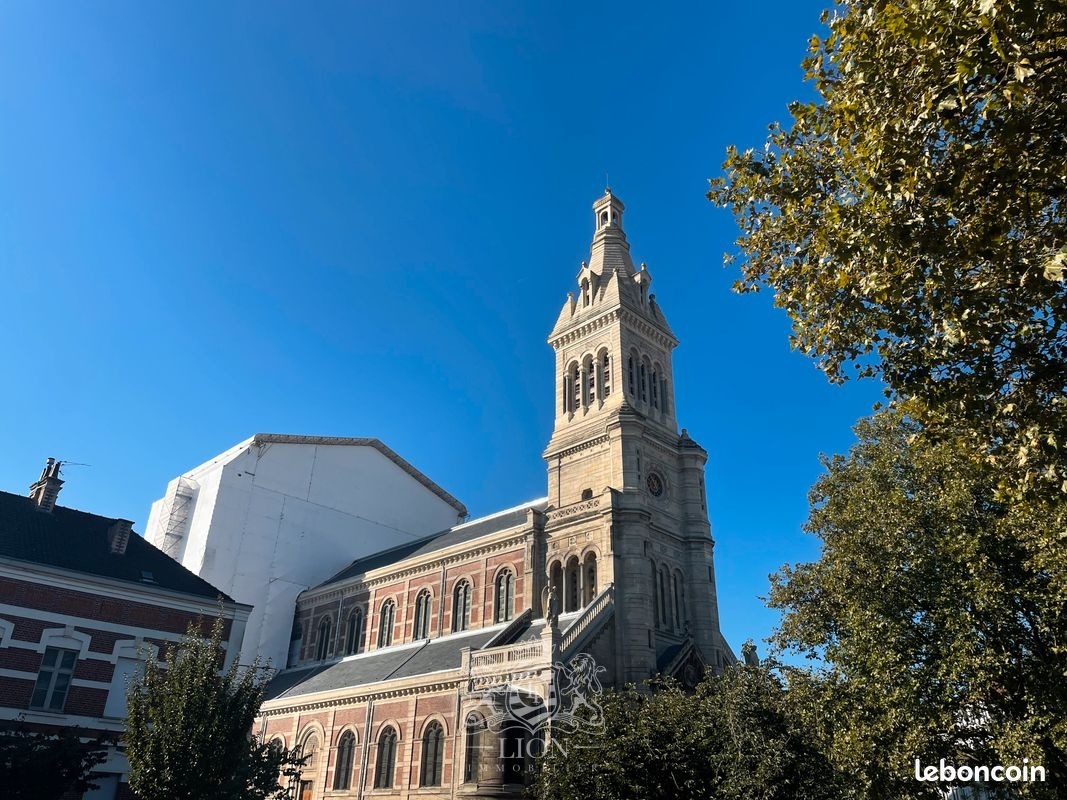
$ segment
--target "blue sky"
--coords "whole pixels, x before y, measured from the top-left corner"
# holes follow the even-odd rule
[[[806,358],[788,350],[788,323],[769,295],[735,296],[721,258],[737,234],[732,218],[703,197],[728,145],[759,146],[790,100],[808,96],[799,65],[825,2],[635,3],[207,3],[5,4],[0,16],[0,333],[6,369],[0,400],[0,489],[24,493],[48,455],[93,466],[68,466],[61,504],[143,522],[169,479],[256,432],[379,437],[467,504],[477,516],[545,494],[542,452],[552,427],[553,360],[546,338],[593,235],[590,205],[609,183],[627,205],[626,227],[636,260],[648,262],[657,298],[681,342],[674,361],[679,422],[709,451],[708,485],[723,630],[733,645],[767,636],[776,617],[758,602],[778,564],[816,557],[816,542],[800,532],[820,452],[842,452],[852,441],[850,427],[880,396],[873,383],[832,387]]]

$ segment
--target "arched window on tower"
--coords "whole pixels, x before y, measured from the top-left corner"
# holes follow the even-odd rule
[[[586,408],[591,408],[596,394],[596,371],[595,364],[591,356],[587,356],[583,362],[582,371],[584,384],[582,402]]]
[[[630,355],[627,360],[628,378],[628,385],[629,395],[636,398],[635,364],[634,361],[634,356]]]
[[[317,660],[323,660],[327,658],[331,650],[331,643],[332,625],[329,617],[324,617],[320,622],[318,628],[318,634],[316,656]]]
[[[659,588],[660,588],[660,604],[663,611],[663,621],[666,627],[670,628],[672,624],[672,619],[670,601],[670,594],[669,573],[665,566],[661,572]]]
[[[611,366],[610,357],[607,352],[602,352],[599,359],[600,383],[601,400],[605,399],[610,395],[611,389]]]
[[[420,781],[420,786],[441,786],[443,772],[444,732],[440,723],[434,721],[427,726],[423,735],[422,758],[422,765]]]
[[[659,627],[662,617],[661,596],[659,571],[655,562],[652,560],[651,565],[653,589],[654,611],[654,618],[656,626]]]
[[[588,307],[590,304],[590,284],[588,278],[582,280],[581,285],[581,289],[582,303],[583,307]]]
[[[382,604],[379,619],[378,646],[380,648],[391,646],[393,639],[393,632],[395,616],[395,603],[390,598]]]
[[[689,621],[689,615],[686,603],[685,584],[684,580],[680,578],[679,581],[679,593],[680,615],[680,621],[683,626]]]
[[[377,749],[376,767],[374,788],[392,788],[394,783],[397,743],[397,733],[391,726],[384,729],[379,738]]]
[[[432,603],[432,597],[429,589],[424,589],[418,594],[415,605],[415,612],[413,630],[413,639],[418,640],[428,638],[431,615]]]
[[[580,405],[581,392],[582,388],[581,385],[579,365],[575,361],[571,366],[569,371],[570,381],[570,406],[568,410],[572,413],[576,413]]]
[[[672,576],[672,585],[673,615],[676,628],[680,629],[683,627],[682,612],[680,600],[680,583],[678,574],[676,571]]]
[[[465,631],[469,628],[470,620],[471,588],[470,583],[461,579],[456,585],[453,593],[452,628],[453,632]]]
[[[645,363],[641,363],[639,368],[640,386],[640,399],[642,403],[647,403],[648,399],[648,382],[647,369]]]
[[[501,622],[510,620],[513,614],[514,594],[514,574],[506,568],[497,577],[495,591],[495,622]]]
[[[596,555],[591,552],[586,555],[584,566],[583,605],[589,605],[596,595],[597,589],[597,572]]]
[[[350,613],[348,617],[345,642],[345,655],[353,655],[359,652],[362,647],[363,631],[363,613],[361,609],[355,608]]]
[[[355,734],[351,731],[347,731],[340,736],[337,751],[337,761],[334,774],[333,790],[346,790],[350,788],[354,760],[355,742]]]
[[[652,407],[657,410],[659,409],[659,381],[656,367],[654,365],[651,375],[651,387]]]
[[[556,560],[550,567],[549,572],[549,579],[550,585],[555,591],[557,603],[557,609],[561,609],[564,601],[563,572],[562,564]],[[543,609],[543,613],[547,615],[548,609],[547,607]]]
[[[566,597],[564,603],[564,612],[576,611],[580,608],[581,594],[582,571],[577,556],[573,556],[568,560],[565,576],[565,583]]]

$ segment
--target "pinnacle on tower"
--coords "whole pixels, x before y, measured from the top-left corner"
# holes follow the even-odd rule
[[[634,266],[630,254],[630,250],[622,224],[622,217],[625,207],[622,201],[613,194],[610,188],[606,188],[604,194],[593,203],[594,221],[594,234],[590,255],[589,268],[593,273],[605,277],[614,271],[621,271],[626,278],[634,273]]]

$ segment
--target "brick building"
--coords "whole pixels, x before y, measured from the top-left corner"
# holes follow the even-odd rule
[[[45,732],[66,726],[77,726],[91,732],[122,732],[125,713],[126,676],[136,673],[147,654],[158,654],[160,646],[180,639],[189,625],[200,617],[209,623],[221,612],[226,619],[227,665],[236,656],[250,608],[237,603],[132,532],[132,523],[55,505],[60,488],[59,463],[50,458],[39,480],[33,484],[29,498],[0,491],[0,725],[10,727],[22,722],[30,730]],[[98,788],[85,796],[94,800],[107,800],[127,794],[125,779],[129,767],[120,747],[114,747],[93,775]]]
[[[635,269],[622,225],[623,203],[609,191],[595,202],[592,249],[548,339],[555,352],[555,425],[545,453],[548,497],[361,557],[297,598],[288,665],[270,685],[258,732],[309,755],[298,789],[301,800],[337,797],[518,797],[535,753],[578,695],[564,690],[642,682],[660,673],[693,685],[707,668],[719,669],[735,659],[720,633],[704,479],[707,452],[676,426],[672,353],[677,341],[650,289],[651,276],[644,264]]]

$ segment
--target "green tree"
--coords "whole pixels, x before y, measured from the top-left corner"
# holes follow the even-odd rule
[[[1023,757],[1048,769],[1048,783],[1025,786],[1029,797],[1055,797],[1067,783],[1067,609],[1063,600],[1067,575],[1047,570],[1034,529],[1043,530],[1058,512],[1035,501],[1002,500],[996,495],[997,471],[984,459],[975,457],[966,441],[945,436],[935,443],[917,435],[921,427],[896,413],[884,412],[856,426],[858,442],[848,455],[826,460],[827,471],[812,489],[808,531],[821,537],[823,549],[820,561],[783,568],[773,579],[769,605],[784,612],[775,645],[820,659],[827,667],[807,683],[806,716],[839,767],[860,777],[870,798],[937,797],[914,779],[914,759],[926,764],[1023,764]]]
[[[220,671],[224,644],[222,619],[217,617],[206,640],[200,634],[201,626],[191,626],[183,640],[168,649],[163,666],[149,659],[142,680],[129,688],[126,745],[130,766],[129,786],[144,800],[256,800],[289,797],[289,791],[279,786],[279,775],[300,764],[297,754],[261,741],[251,731],[262,701],[265,685],[258,662],[243,669],[235,661],[228,670]]]
[[[588,728],[559,737],[548,747],[530,794],[537,800],[627,800],[637,797],[653,800],[684,797],[701,800],[819,800],[839,797],[840,778],[816,749],[811,737],[788,707],[783,681],[767,666],[729,668],[722,676],[709,675],[693,694],[684,691],[671,681],[657,686],[652,694],[631,690],[603,695],[604,731]]]
[[[813,38],[804,67],[818,100],[790,105],[791,126],[774,125],[762,150],[728,150],[724,177],[711,181],[710,200],[733,211],[741,229],[739,291],[770,287],[794,323],[793,345],[816,358],[832,381],[854,374],[878,376],[930,433],[966,420],[976,450],[999,461],[1001,493],[1029,489],[1067,491],[1067,338],[1064,316],[1067,280],[1067,6],[1060,0],[843,0],[825,18],[829,35]]]
[[[50,734],[32,732],[21,723],[13,728],[0,730],[0,784],[3,788],[3,796],[9,800],[60,800],[70,792],[80,794],[95,787],[90,776],[92,769],[106,759],[108,746],[113,743],[113,738],[105,734],[86,737],[86,732],[76,727],[65,728]]]

